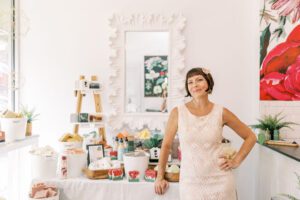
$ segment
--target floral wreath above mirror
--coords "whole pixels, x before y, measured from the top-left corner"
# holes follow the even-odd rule
[[[185,38],[182,32],[186,23],[186,18],[180,14],[175,14],[168,16],[157,14],[151,14],[147,15],[141,14],[135,14],[128,16],[114,14],[109,20],[111,29],[110,42],[111,51],[110,58],[110,68],[109,83],[110,87],[109,94],[109,102],[112,107],[112,111],[108,119],[109,124],[113,130],[119,130],[125,127],[135,130],[139,130],[145,127],[152,129],[164,130],[168,115],[166,112],[170,111],[179,104],[183,103],[185,94],[185,68],[183,52],[185,48]],[[128,43],[128,33],[161,33],[167,33],[166,42],[167,46],[166,50],[163,54],[157,41],[157,52],[153,54],[145,54],[136,59],[143,63],[139,64],[141,73],[131,69],[128,63]],[[150,109],[151,105],[144,109],[146,102],[155,102],[159,97],[163,102],[158,110]],[[132,86],[139,87],[138,89],[129,88],[127,83],[133,78],[127,76],[129,70],[133,71],[132,77],[138,81]],[[136,105],[131,102],[136,99],[144,99],[142,104],[143,108],[138,110]],[[153,63],[155,61],[160,68],[147,68],[149,62]],[[136,38],[135,34],[132,38]],[[127,96],[132,93],[130,97]]]

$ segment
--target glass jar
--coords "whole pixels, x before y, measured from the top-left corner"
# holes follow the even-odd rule
[[[265,131],[264,130],[260,130],[258,134],[258,140],[259,144],[264,144],[265,140],[266,142],[266,138]]]
[[[273,133],[273,140],[279,140],[279,132],[276,128]]]
[[[269,129],[268,129],[264,131],[265,133],[265,140],[267,141],[271,139],[271,135]]]

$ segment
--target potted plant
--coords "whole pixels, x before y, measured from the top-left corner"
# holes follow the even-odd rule
[[[281,112],[274,115],[268,114],[269,115],[265,115],[260,119],[258,119],[259,124],[250,125],[251,128],[258,129],[265,131],[269,131],[270,133],[271,138],[269,139],[273,140],[274,138],[274,131],[277,130],[279,131],[282,128],[288,128],[292,129],[291,126],[292,125],[299,125],[299,124],[289,121],[284,121],[282,120],[286,117],[280,115],[282,114]]]
[[[26,106],[22,106],[21,110],[21,114],[25,117],[27,118],[26,135],[27,136],[31,136],[32,134],[32,122],[37,119],[37,117],[41,114],[37,114],[35,110],[35,108],[30,109]]]

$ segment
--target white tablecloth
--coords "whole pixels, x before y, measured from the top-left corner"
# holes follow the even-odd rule
[[[163,195],[159,195],[155,194],[154,187],[154,183],[142,181],[140,182],[129,182],[126,180],[116,181],[106,180],[92,180],[82,177],[83,178],[67,179],[62,180],[58,179],[42,180],[48,183],[53,183],[59,187],[61,193],[60,200],[179,200],[179,183],[170,183],[170,186],[167,192]]]

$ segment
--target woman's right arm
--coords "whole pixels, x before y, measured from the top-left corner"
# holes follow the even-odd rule
[[[172,144],[175,136],[177,132],[178,124],[178,110],[179,109],[175,108],[171,111],[171,113],[168,120],[162,145],[160,153],[158,168],[158,172],[157,177],[155,183],[155,192],[158,194],[164,194],[168,187],[168,183],[164,178],[165,169]]]

